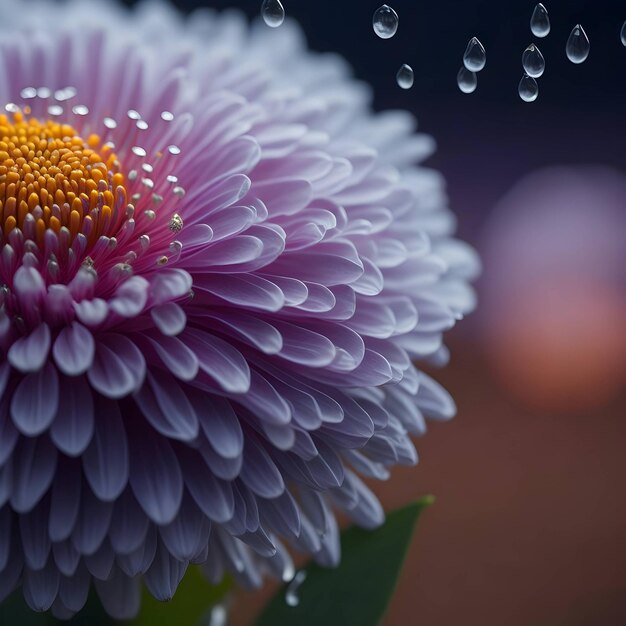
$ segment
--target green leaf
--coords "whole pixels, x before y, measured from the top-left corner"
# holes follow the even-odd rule
[[[231,585],[231,580],[227,578],[217,586],[212,586],[201,573],[198,567],[190,567],[183,578],[173,599],[166,604],[155,600],[144,587],[141,612],[137,618],[129,623],[133,626],[170,626],[174,624],[178,626],[198,626],[201,619],[211,607],[223,598]]]
[[[257,622],[256,626],[373,626],[380,624],[393,594],[411,539],[414,528],[422,510],[433,502],[433,498],[429,496],[389,514],[384,526],[374,531],[352,528],[342,533],[342,561],[338,568],[328,570],[311,563],[306,569],[306,578],[298,590],[299,603],[295,607],[289,606],[285,600],[286,586],[276,595],[266,608]]]

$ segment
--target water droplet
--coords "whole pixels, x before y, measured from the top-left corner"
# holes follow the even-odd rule
[[[522,64],[526,74],[533,78],[538,78],[544,73],[545,67],[545,60],[539,49],[534,44],[530,44],[523,53],[522,58]]]
[[[283,24],[285,17],[285,10],[280,0],[264,0],[261,9],[261,14],[265,22],[269,27],[276,28]]]
[[[485,49],[479,40],[474,36],[468,43],[468,44],[463,57],[463,62],[468,71],[475,72],[479,72],[485,67],[486,61],[486,53]]]
[[[519,84],[518,91],[521,99],[526,102],[532,102],[536,100],[539,92],[539,88],[536,80],[532,77],[526,74],[524,74]]]
[[[620,38],[623,45],[626,46],[626,20],[622,26],[620,33]]]
[[[478,82],[477,76],[474,72],[470,71],[465,67],[461,67],[457,75],[457,83],[459,88],[462,92],[467,94],[472,93],[476,90]]]
[[[413,86],[414,82],[414,73],[412,67],[406,64],[403,64],[398,71],[396,76],[397,84],[403,89],[409,89]]]
[[[71,99],[77,95],[77,90],[73,87],[69,86],[65,88],[57,90],[54,95],[55,99],[62,102]]]
[[[226,608],[223,604],[217,604],[211,609],[209,618],[208,622],[208,626],[226,626],[228,622],[228,612]]]
[[[541,38],[546,36],[549,34],[551,27],[550,21],[547,9],[543,4],[540,3],[536,5],[530,20],[530,28],[533,35]]]
[[[282,579],[286,584],[292,581],[296,573],[293,563],[291,559],[286,561],[282,574]]]
[[[299,594],[300,588],[306,579],[307,575],[306,571],[302,570],[297,572],[288,586],[285,593],[285,601],[289,607],[295,607],[299,605],[300,599]]]
[[[398,30],[399,20],[398,16],[395,10],[386,4],[378,8],[375,12],[373,18],[373,28],[375,33],[382,39],[388,39],[394,36]]]
[[[33,87],[25,87],[20,93],[20,95],[22,99],[31,99],[36,97],[37,95],[37,91],[38,90]]]
[[[590,42],[583,28],[580,24],[577,24],[571,32],[566,45],[566,53],[568,58],[572,63],[579,64],[586,60],[590,51]]]

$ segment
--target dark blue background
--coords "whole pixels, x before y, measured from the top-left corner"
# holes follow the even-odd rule
[[[355,0],[282,0],[287,13],[302,23],[312,49],[342,53],[354,67],[356,75],[374,86],[376,108],[406,108],[416,113],[422,129],[436,137],[440,149],[428,164],[443,171],[448,181],[451,201],[460,218],[461,234],[474,240],[491,206],[515,181],[531,170],[555,163],[603,163],[622,169],[626,166],[625,147],[626,140],[626,48],[620,43],[619,32],[626,17],[626,0],[546,0],[553,28],[545,39],[533,39],[528,22],[536,2],[515,0],[394,0],[390,2],[401,18],[397,35],[388,41],[377,38],[371,27],[372,13],[382,2]],[[487,49],[487,66],[479,75],[479,89],[472,95],[461,94],[455,83],[466,42],[477,35]],[[539,81],[540,93],[538,101],[526,104],[518,98],[517,86],[522,74],[521,53],[534,40],[546,59],[546,71]],[[570,64],[565,55],[565,43],[574,24],[581,22],[591,41],[591,54],[583,65]],[[260,0],[213,0],[207,4],[218,8],[239,7],[252,18],[259,15]],[[416,76],[415,87],[406,93],[395,85],[395,74],[402,62],[413,66]],[[176,1],[186,11],[207,3],[190,0]]]

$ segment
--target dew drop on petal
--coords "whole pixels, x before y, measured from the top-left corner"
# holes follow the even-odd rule
[[[403,64],[398,71],[396,76],[397,84],[403,89],[409,89],[413,86],[414,82],[414,73],[412,67],[406,64]]]
[[[303,570],[297,572],[287,587],[285,594],[285,601],[288,606],[295,607],[299,605],[300,599],[299,593],[301,585],[303,584],[307,576],[307,572]]]
[[[518,91],[521,99],[525,102],[532,102],[536,100],[538,96],[539,90],[538,84],[536,80],[532,77],[526,74],[524,74],[519,84]]]
[[[486,61],[486,52],[484,47],[476,37],[473,37],[468,43],[463,58],[463,62],[467,70],[474,72],[479,72],[485,67]]]
[[[536,5],[530,20],[530,28],[533,35],[541,38],[546,36],[549,34],[551,27],[550,21],[547,9],[543,4],[540,3]]]
[[[590,51],[590,42],[583,28],[580,24],[577,24],[571,32],[566,45],[566,53],[568,58],[572,63],[579,64],[586,60]]]
[[[626,21],[625,21],[621,28],[620,35],[621,42],[625,47],[626,45]]]
[[[265,22],[269,27],[276,28],[282,25],[285,18],[285,10],[280,0],[264,0],[261,7],[261,14]]]
[[[25,87],[20,93],[20,95],[22,99],[31,99],[36,97],[37,95],[37,91],[38,90],[33,87]]]
[[[530,77],[535,78],[541,77],[545,69],[545,60],[538,47],[534,44],[530,44],[523,53],[522,58],[522,63],[524,70]]]
[[[394,36],[398,30],[399,20],[397,13],[393,8],[385,4],[378,8],[375,12],[373,18],[373,28],[375,33],[382,39],[388,39]]]
[[[474,72],[470,71],[465,67],[461,67],[457,75],[457,83],[459,88],[462,92],[467,94],[472,93],[476,90],[478,83],[477,75]]]

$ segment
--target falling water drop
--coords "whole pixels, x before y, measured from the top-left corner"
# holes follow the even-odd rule
[[[289,607],[294,607],[298,606],[300,601],[299,592],[301,586],[307,578],[307,572],[303,570],[299,570],[287,587],[285,594],[285,601]]]
[[[622,26],[620,33],[620,38],[623,45],[626,46],[626,20]]]
[[[580,24],[577,24],[571,32],[566,45],[566,53],[568,58],[572,63],[579,64],[586,60],[590,51],[590,42],[583,28]]]
[[[461,67],[457,75],[457,83],[459,88],[462,92],[467,94],[472,93],[476,90],[478,82],[477,76],[474,72],[470,71],[465,67]]]
[[[292,581],[296,573],[294,565],[291,559],[287,559],[285,563],[283,568],[282,577],[283,582],[288,583]]]
[[[261,9],[261,14],[265,22],[269,27],[276,28],[280,26],[284,22],[285,16],[285,10],[280,0],[264,0]]]
[[[545,60],[538,47],[534,44],[530,44],[523,53],[522,58],[522,64],[526,74],[533,78],[538,78],[544,73],[545,67]]]
[[[397,84],[403,89],[409,89],[413,86],[414,82],[414,73],[412,67],[406,64],[403,64],[398,71],[396,76]]]
[[[476,37],[472,37],[468,43],[463,58],[463,63],[468,70],[472,72],[479,72],[485,67],[486,61],[486,52],[484,47]]]
[[[539,88],[536,80],[532,77],[527,74],[524,74],[519,84],[518,90],[520,98],[525,102],[532,102],[536,100],[539,92]]]
[[[209,614],[208,622],[208,626],[226,626],[228,622],[228,612],[226,608],[223,604],[216,604],[211,610]]]
[[[375,33],[382,39],[388,39],[394,36],[398,30],[399,20],[398,16],[395,10],[388,5],[384,4],[376,10],[373,16],[373,28]]]
[[[549,34],[551,26],[549,16],[546,7],[540,3],[536,5],[536,6],[532,14],[530,22],[530,28],[533,35],[542,38]]]

